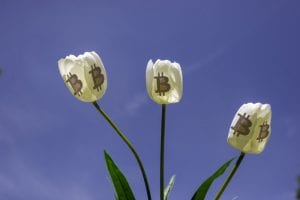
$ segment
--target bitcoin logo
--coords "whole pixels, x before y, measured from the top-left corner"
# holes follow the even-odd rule
[[[157,90],[154,92],[159,93],[160,97],[161,95],[165,96],[165,92],[168,92],[170,89],[170,84],[168,83],[169,79],[168,77],[164,76],[163,72],[160,74],[158,71],[158,76],[153,77],[157,80]]]
[[[249,119],[249,115],[247,116],[246,117],[246,113],[242,114],[244,115],[238,114],[239,118],[237,122],[234,127],[232,127],[230,128],[234,130],[233,134],[237,133],[237,138],[240,134],[243,135],[248,135],[250,133],[250,129],[249,128],[251,127],[252,123]]]
[[[102,89],[101,87],[104,82],[104,76],[101,72],[101,71],[100,67],[99,67],[94,64],[94,65],[91,66],[91,71],[89,71],[89,72],[92,76],[94,84],[93,89],[97,89],[97,91],[98,91]]]
[[[260,127],[260,132],[258,138],[256,139],[260,142],[262,142],[264,138],[265,139],[269,134],[269,130],[268,132],[269,128],[269,124],[266,123],[268,122],[264,122],[261,126],[260,124],[261,129]]]
[[[75,74],[71,74],[70,72],[67,76],[68,79],[67,79],[66,83],[70,83],[74,91],[74,95],[76,95],[80,96],[82,93],[81,88],[82,90],[82,81],[78,79],[77,75]]]

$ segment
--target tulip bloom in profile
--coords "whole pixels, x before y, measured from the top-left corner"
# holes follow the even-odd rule
[[[147,193],[148,199],[151,200],[151,196],[150,189],[145,171],[141,160],[138,154],[128,138],[121,131],[117,126],[103,110],[96,101],[104,95],[107,88],[107,78],[106,71],[102,62],[99,56],[96,52],[92,51],[93,52],[86,52],[83,54],[78,56],[70,55],[65,58],[60,59],[58,62],[58,67],[61,75],[65,83],[72,94],[78,99],[85,102],[91,102],[97,110],[107,121],[112,127],[129,148],[135,157],[142,173]],[[124,184],[124,180],[118,183]],[[109,166],[113,166],[112,165],[111,161]]]
[[[264,149],[266,144],[270,138],[271,130],[270,123],[271,125],[271,106],[268,104],[255,103],[255,104],[251,103],[247,103],[242,105],[237,112],[233,120],[229,131],[228,138],[228,143],[232,146],[236,148],[245,153],[252,153],[257,154],[261,153]]]
[[[63,58],[58,61],[58,65],[60,73],[66,85],[72,94],[78,99],[85,102],[94,102],[103,96],[106,90],[107,86],[107,77],[105,69],[103,64],[99,56],[96,52],[86,52],[83,54],[78,56],[70,55],[65,58]]]
[[[164,155],[165,133],[166,109],[166,104],[176,103],[180,101],[182,96],[183,84],[182,72],[180,66],[177,62],[172,63],[168,60],[158,60],[153,64],[152,60],[149,60],[147,65],[146,72],[146,85],[147,91],[151,99],[157,103],[162,105],[161,130],[160,160],[160,198],[161,200],[165,199],[164,188]]]
[[[180,66],[177,62],[172,63],[168,60],[158,60],[153,64],[152,60],[149,60],[146,71],[146,84],[147,90],[149,95],[152,100],[159,104],[168,104],[175,103],[179,102],[182,96],[183,84],[182,72]]]
[[[261,153],[264,149],[266,144],[270,138],[271,130],[270,126],[271,122],[271,107],[269,104],[253,103],[246,103],[241,106],[237,112],[232,122],[229,132],[227,140],[229,144],[235,148],[240,150],[241,152],[234,166],[218,192],[214,200],[219,200],[234,175],[245,157],[246,153],[252,153],[257,154]]]

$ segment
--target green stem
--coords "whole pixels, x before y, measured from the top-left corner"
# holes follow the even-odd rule
[[[235,165],[232,170],[228,176],[220,189],[215,198],[215,200],[219,200],[221,196],[231,180],[235,173],[239,167],[245,155],[245,153],[241,152],[239,157],[235,164]]]
[[[165,134],[165,123],[166,109],[166,105],[164,104],[162,104],[162,110],[161,127],[161,136],[160,153],[160,200],[163,200],[164,198],[164,152]]]
[[[110,118],[100,107],[96,101],[92,103],[99,112],[107,121],[121,138],[126,144],[134,155],[137,161],[141,171],[144,181],[144,182],[146,189],[148,200],[151,200],[151,196],[150,189],[147,178],[146,173],[143,166],[141,159],[140,159],[138,154],[129,140],[121,131],[116,125]]]

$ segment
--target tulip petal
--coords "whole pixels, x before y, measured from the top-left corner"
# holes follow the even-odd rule
[[[154,78],[153,63],[151,59],[150,59],[147,64],[146,71],[146,86],[148,94],[152,99],[152,83]]]

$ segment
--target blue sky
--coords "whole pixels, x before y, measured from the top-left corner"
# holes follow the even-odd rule
[[[191,1],[112,1],[73,0],[32,1],[0,0],[0,65],[3,71],[0,80],[0,198],[4,200],[76,200],[113,199],[113,189],[109,181],[103,157],[103,149],[107,150],[126,175],[138,199],[146,199],[143,183],[136,163],[130,152],[105,121],[89,103],[83,103],[75,99],[64,85],[57,68],[57,60],[70,54],[76,55],[93,50],[99,53],[107,70],[108,88],[104,97],[98,102],[132,141],[143,160],[151,186],[153,199],[159,199],[159,171],[160,107],[149,99],[145,87],[145,72],[148,59],[169,59],[181,64],[184,82],[184,94],[181,102],[167,107],[166,142],[166,181],[174,174],[178,175],[170,199],[177,200],[190,199],[199,184],[224,162],[240,153],[226,143],[229,126],[236,111],[243,103],[250,102],[271,103],[273,112],[272,123],[272,136],[264,152],[259,155],[247,155],[239,170],[224,194],[223,199],[262,200],[266,199],[281,200],[293,199],[296,186],[296,176],[300,173],[299,146],[300,137],[297,128],[300,121],[299,68],[300,36],[300,2],[296,0],[236,1],[209,0]],[[211,200],[225,176],[214,184],[207,197]]]

